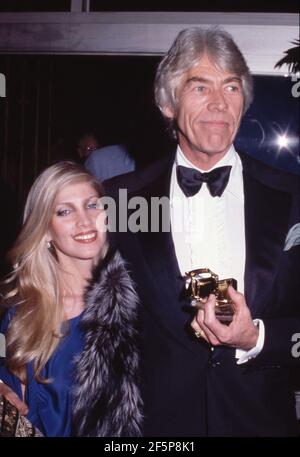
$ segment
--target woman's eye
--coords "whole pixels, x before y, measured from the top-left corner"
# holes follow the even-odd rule
[[[56,211],[56,215],[59,216],[65,216],[69,214],[70,214],[70,210],[68,209],[60,209]]]

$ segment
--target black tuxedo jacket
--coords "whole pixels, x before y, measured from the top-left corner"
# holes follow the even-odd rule
[[[243,165],[245,204],[246,254],[245,277],[245,296],[253,318],[262,318],[265,325],[265,343],[262,352],[254,359],[242,365],[236,365],[235,349],[222,346],[213,350],[204,341],[196,339],[189,326],[194,313],[182,293],[184,286],[179,269],[170,232],[117,232],[111,236],[127,262],[141,299],[140,316],[142,372],[142,385],[145,408],[144,435],[149,436],[283,436],[297,434],[294,396],[290,381],[291,369],[299,364],[300,359],[292,356],[293,335],[300,332],[299,276],[300,268],[300,245],[284,251],[285,240],[290,228],[300,222],[298,177],[271,168],[240,153]],[[151,197],[169,196],[171,172],[174,159],[173,154],[143,170],[112,179],[106,183],[107,193],[117,199],[119,188],[125,188],[128,192],[128,197],[143,196],[150,205]],[[125,211],[124,205],[118,210]]]

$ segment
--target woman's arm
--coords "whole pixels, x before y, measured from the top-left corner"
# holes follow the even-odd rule
[[[18,396],[12,389],[0,380],[0,395],[3,395],[11,404],[15,406],[22,415],[26,415],[28,412],[28,407]],[[24,396],[25,386],[22,385],[22,392]]]
[[[20,399],[18,395],[13,389],[3,382],[0,378],[0,394],[4,396],[6,400],[10,402],[11,404],[15,406],[22,415],[26,415],[28,412],[28,408],[26,404]],[[11,312],[7,311],[0,320],[0,332],[5,336],[11,317]],[[2,371],[2,377],[5,373],[2,370],[3,368],[4,359],[2,356],[0,359],[0,376],[1,378],[1,371]],[[22,398],[24,399],[25,390],[25,386],[20,382],[21,386]]]

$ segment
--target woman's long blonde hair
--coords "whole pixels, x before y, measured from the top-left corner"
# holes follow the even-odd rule
[[[7,346],[7,364],[10,371],[19,377],[22,382],[26,383],[26,365],[29,361],[34,363],[34,373],[37,380],[42,381],[41,371],[59,343],[61,334],[61,326],[64,318],[59,278],[60,266],[53,247],[48,250],[47,243],[47,233],[54,209],[54,201],[59,191],[65,186],[82,182],[89,182],[101,198],[103,191],[101,184],[83,168],[75,163],[67,161],[62,161],[51,166],[41,173],[34,183],[30,191],[25,205],[23,226],[14,246],[8,255],[14,270],[5,282],[11,290],[5,295],[5,303],[16,305],[16,313],[12,321],[6,336]]]

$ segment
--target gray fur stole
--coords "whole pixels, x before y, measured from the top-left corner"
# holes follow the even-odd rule
[[[74,430],[76,436],[118,437],[125,436],[141,436],[142,404],[139,388],[139,380],[138,371],[139,367],[138,338],[136,327],[138,301],[131,280],[119,253],[110,253],[95,271],[92,282],[86,293],[86,306],[82,318],[82,323],[84,334],[84,348],[82,353],[77,357],[74,394]]]

